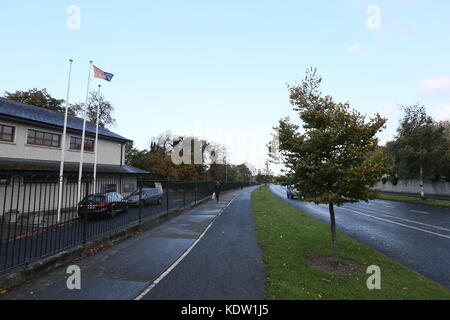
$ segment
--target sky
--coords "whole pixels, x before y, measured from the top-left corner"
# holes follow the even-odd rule
[[[0,8],[0,92],[44,88],[54,97],[66,98],[69,59],[73,59],[70,102],[80,102],[85,100],[89,61],[115,76],[110,83],[97,79],[91,81],[92,91],[101,83],[103,95],[114,105],[117,124],[112,130],[133,140],[138,148],[148,148],[150,138],[168,130],[176,134],[192,134],[227,146],[232,163],[248,162],[261,169],[267,157],[266,145],[279,119],[289,115],[296,122],[298,118],[289,102],[287,85],[301,81],[307,68],[316,67],[324,79],[322,91],[333,96],[336,101],[349,102],[352,107],[369,116],[379,112],[389,119],[386,130],[379,136],[382,144],[393,138],[401,116],[399,105],[422,103],[436,120],[450,120],[450,2],[446,0],[363,0],[273,1],[239,0],[215,1],[159,1],[71,0],[9,1],[1,0]]]

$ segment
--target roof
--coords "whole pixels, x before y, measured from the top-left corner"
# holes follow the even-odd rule
[[[0,98],[0,116],[10,117],[14,119],[52,127],[56,129],[62,129],[64,125],[64,113],[50,110],[43,108],[3,98]],[[131,140],[112,132],[108,129],[99,127],[99,138],[114,140],[122,142],[131,142]],[[83,123],[83,119],[72,116],[68,116],[67,127],[68,131],[73,131],[82,132]],[[96,125],[90,122],[86,122],[86,133],[95,134],[96,130]]]
[[[0,157],[0,172],[15,172],[19,171],[24,173],[29,172],[59,172],[60,162],[58,161],[38,160],[22,159],[6,158]],[[117,165],[97,164],[97,172],[100,174],[148,174],[148,172],[131,166],[125,165],[123,166]],[[64,173],[78,172],[79,168],[79,162],[65,162],[64,167]],[[94,163],[83,163],[83,172],[93,172]]]

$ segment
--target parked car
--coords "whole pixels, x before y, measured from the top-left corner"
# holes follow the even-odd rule
[[[302,198],[298,190],[293,186],[288,186],[287,189],[287,198],[290,199],[298,198]]]
[[[121,194],[116,192],[108,192],[106,193],[101,193],[89,195],[80,202],[78,206],[78,216],[83,218],[86,214],[87,217],[108,216],[112,218],[117,214],[121,212],[128,212],[128,204]]]
[[[143,206],[147,204],[161,204],[163,200],[163,193],[160,189],[156,188],[143,188],[142,190],[141,201]],[[134,206],[139,206],[139,190],[136,190],[136,191],[126,198],[129,205]]]

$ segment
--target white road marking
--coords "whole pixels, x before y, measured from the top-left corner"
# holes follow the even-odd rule
[[[441,234],[426,230],[411,226],[400,223],[371,215],[366,214],[352,210],[341,207],[338,208],[341,209],[353,212],[362,215],[376,219],[382,220],[390,223],[395,224],[409,228],[415,229],[424,232],[450,239],[450,236],[443,235]],[[403,218],[381,213],[376,211],[360,208],[358,209],[377,214],[411,223],[444,231],[450,232],[450,229],[445,228],[427,224]],[[427,214],[431,214],[423,211],[410,210],[412,211]],[[361,204],[368,204],[373,205],[376,203],[365,203],[365,202]],[[381,201],[377,200],[377,202],[389,203],[390,202]],[[322,205],[325,206],[327,205]]]
[[[428,215],[432,214],[431,213],[423,211],[411,210],[410,209],[411,212],[420,213]]]
[[[395,207],[382,204],[382,206],[393,209],[395,209]]]
[[[375,213],[381,215],[391,218],[392,218],[408,222],[432,228],[450,232],[450,229],[445,228],[437,226],[424,223],[416,221],[403,218],[392,215],[390,215],[378,212],[373,210],[369,210],[360,208],[360,210],[363,210],[371,213]]]
[[[443,235],[441,234],[426,230],[411,226],[393,221],[386,219],[378,217],[376,217],[372,215],[366,214],[356,211],[344,208],[340,208],[340,209],[348,211],[361,215],[369,217],[375,219],[381,220],[389,223],[398,225],[416,230],[431,234],[448,239],[450,239],[450,236]]]
[[[198,243],[204,236],[213,224],[215,221],[225,210],[241,193],[239,193],[220,211],[207,227],[200,236],[182,255],[165,271],[148,287],[138,296],[133,300],[140,300],[152,290],[161,281],[185,258]]]
[[[380,200],[373,200],[379,203],[388,204],[389,204],[391,203],[386,201]]]

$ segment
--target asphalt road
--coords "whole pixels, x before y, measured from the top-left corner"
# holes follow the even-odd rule
[[[362,202],[354,204],[348,204],[335,209],[337,228],[346,234],[379,251],[400,263],[449,288],[450,288],[450,208],[408,203],[379,200],[375,200],[368,203]],[[329,215],[328,206],[287,199],[285,188],[277,185],[273,185],[269,188],[273,193],[291,205],[324,222],[329,224]]]
[[[190,210],[154,228],[105,250],[76,262],[81,271],[81,290],[68,290],[66,283],[68,275],[64,266],[30,282],[24,284],[1,296],[0,300],[16,300],[20,299],[43,300],[53,299],[60,300],[84,299],[127,300],[139,298],[172,300],[177,299],[224,299],[228,300],[251,299],[264,299],[265,270],[257,240],[250,203],[250,194],[254,187],[222,194],[220,203],[212,200]]]
[[[257,241],[257,236],[252,211],[250,195],[254,188],[247,188],[233,201],[217,219],[202,239],[193,249],[185,259],[148,294],[144,296],[143,300],[150,300],[154,299],[161,300],[171,299],[184,300],[203,300],[207,299],[220,300],[259,300],[264,299],[265,268],[262,259],[262,253]]]

